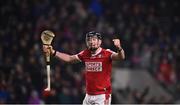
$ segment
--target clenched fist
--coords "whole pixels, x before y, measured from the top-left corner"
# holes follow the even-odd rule
[[[120,39],[113,39],[114,44],[117,49],[121,49],[121,46]]]
[[[43,52],[48,56],[54,54],[55,51],[51,45],[43,45]]]

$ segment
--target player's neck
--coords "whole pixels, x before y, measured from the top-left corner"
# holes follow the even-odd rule
[[[99,52],[101,49],[101,47],[100,47],[94,51],[91,51],[91,54],[95,54]]]

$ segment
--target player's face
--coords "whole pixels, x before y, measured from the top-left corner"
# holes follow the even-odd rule
[[[101,40],[99,39],[95,36],[91,37],[89,37],[86,39],[86,43],[89,50],[90,49],[92,51],[93,51],[97,50],[100,46],[101,44]]]

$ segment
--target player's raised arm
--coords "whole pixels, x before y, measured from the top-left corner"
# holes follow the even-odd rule
[[[113,39],[114,44],[117,49],[117,52],[112,54],[112,60],[120,60],[123,59],[121,60],[125,59],[125,53],[122,47],[121,46],[120,40],[118,39]]]
[[[64,53],[54,50],[52,46],[44,45],[43,44],[43,49],[44,53],[49,53],[59,59],[66,62],[70,63],[74,63],[79,62],[79,59],[75,56],[77,55],[71,55]],[[49,49],[51,50],[46,50]],[[48,52],[49,51],[51,52]]]

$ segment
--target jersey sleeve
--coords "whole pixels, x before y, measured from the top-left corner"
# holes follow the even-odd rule
[[[79,53],[75,55],[77,59],[81,62],[83,61],[84,51],[83,51],[79,52]]]
[[[112,59],[112,55],[116,53],[116,52],[113,51],[109,49],[106,49],[106,50],[108,54],[110,59]]]

